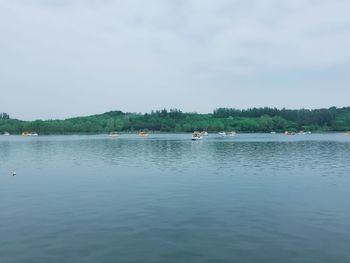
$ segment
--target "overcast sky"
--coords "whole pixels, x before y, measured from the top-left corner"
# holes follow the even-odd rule
[[[294,108],[312,108],[350,105],[350,0],[344,0],[123,0],[70,0],[0,0],[0,111],[6,111],[13,117],[24,119],[49,119],[94,114],[117,109],[134,112],[144,112],[162,108],[179,108],[185,111],[209,112],[218,107],[229,107],[242,108],[266,106]]]

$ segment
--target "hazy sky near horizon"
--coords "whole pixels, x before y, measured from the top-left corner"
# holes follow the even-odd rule
[[[185,111],[209,112],[218,107],[244,108],[265,106],[295,108],[314,108],[334,106],[349,106],[350,92],[350,1],[346,0],[154,0],[147,1],[137,0],[70,0],[0,0],[0,111],[7,112],[13,117],[24,119],[49,119],[92,114],[119,109],[124,111],[143,112],[164,108],[179,108]]]

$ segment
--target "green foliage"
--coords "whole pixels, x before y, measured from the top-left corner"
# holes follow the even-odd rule
[[[306,131],[345,131],[350,130],[350,107],[344,108],[333,108],[325,109],[305,110],[307,109],[294,110],[270,108],[255,108],[244,110],[221,108],[217,109],[211,114],[184,113],[178,109],[162,110],[153,111],[145,114],[133,113],[125,113],[121,111],[111,111],[103,114],[84,117],[79,117],[62,120],[47,120],[25,121],[10,119],[9,115],[5,113],[0,113],[0,133],[7,132],[15,134],[19,134],[24,131],[34,131],[40,134],[61,134],[84,133],[108,133],[112,131],[137,131],[143,129],[166,132],[192,132],[195,130],[205,130],[209,132],[216,132],[224,130],[228,131],[247,132],[267,132],[274,131],[278,132],[303,130]]]

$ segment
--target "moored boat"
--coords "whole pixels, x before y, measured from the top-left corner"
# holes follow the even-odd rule
[[[222,131],[222,132],[217,133],[223,137],[232,137],[236,135],[236,132],[233,131],[229,132]]]
[[[285,131],[284,134],[287,135],[295,135],[295,132],[293,132]]]
[[[227,136],[226,135],[226,132],[222,131],[222,132],[217,133],[223,137]]]
[[[38,133],[34,132],[22,132],[22,136],[38,136]]]
[[[350,131],[346,132],[345,131],[344,135],[349,136],[350,136]]]
[[[202,135],[200,136],[208,136],[208,132],[204,131],[203,130],[200,134]]]
[[[119,137],[119,134],[116,132],[114,131],[110,133],[109,136],[112,137]]]
[[[236,132],[232,131],[231,132],[227,132],[226,135],[227,136],[232,137],[236,135]]]
[[[144,130],[140,131],[138,135],[141,137],[145,137],[144,138],[149,136],[148,130]]]
[[[4,132],[4,134],[2,135],[6,136],[10,136],[10,133],[8,132]]]

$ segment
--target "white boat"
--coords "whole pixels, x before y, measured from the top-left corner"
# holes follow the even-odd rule
[[[10,133],[8,132],[4,132],[4,134],[2,135],[6,136],[10,136]]]
[[[236,132],[232,131],[231,132],[227,132],[221,131],[223,132],[219,132],[219,136],[220,135],[223,137],[232,137],[236,135]]]
[[[227,136],[232,137],[236,135],[236,132],[232,131],[231,132],[227,132],[226,135]]]
[[[193,141],[202,140],[203,138],[201,134],[202,133],[196,132],[195,131],[192,135],[192,139]]]
[[[276,132],[275,131],[271,131],[270,134],[276,134]]]
[[[202,131],[201,134],[201,136],[208,136],[208,132],[204,131]]]
[[[119,134],[116,132],[114,131],[110,133],[109,136],[112,137],[119,137]]]

